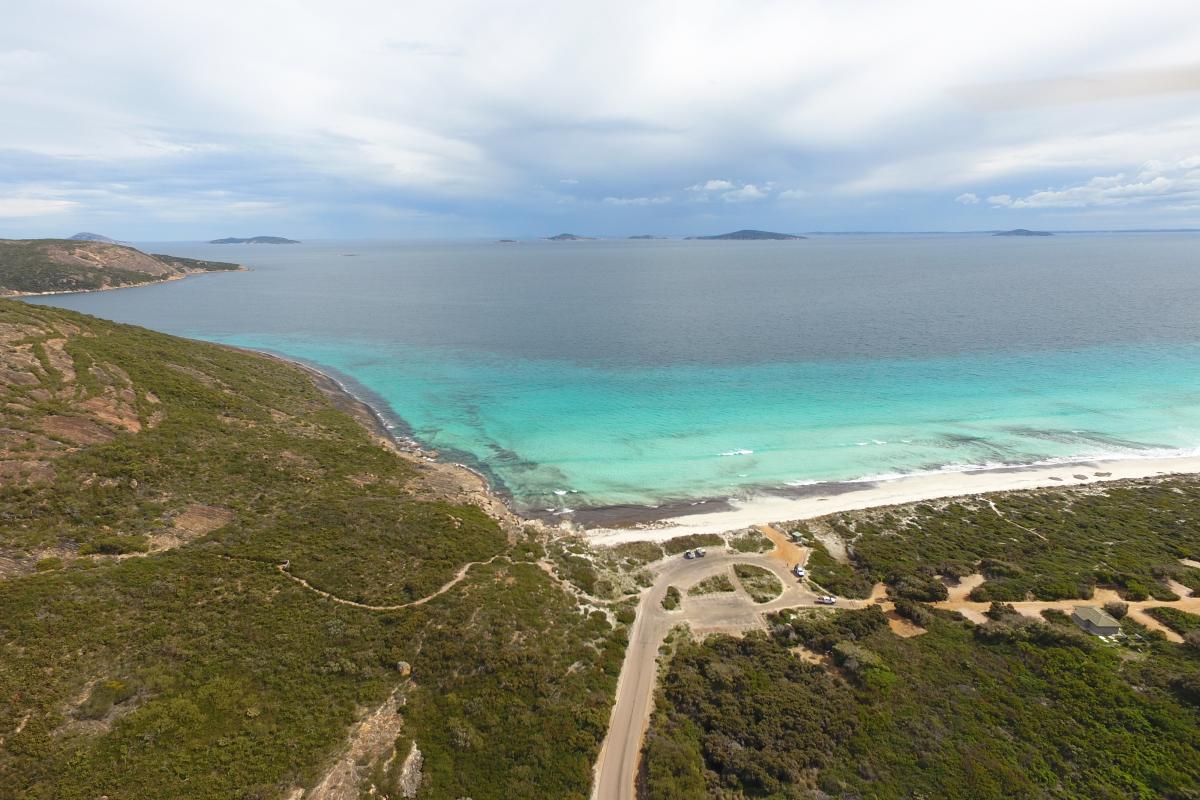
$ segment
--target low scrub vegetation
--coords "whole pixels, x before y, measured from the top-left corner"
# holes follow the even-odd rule
[[[962,797],[1002,800],[1015,797],[1180,798],[1200,793],[1200,714],[1189,704],[1200,700],[1200,657],[1177,645],[1154,641],[1141,659],[1130,660],[1072,630],[1030,620],[977,626],[919,604],[928,633],[914,638],[895,637],[876,606],[861,611],[784,613],[775,617],[769,634],[750,633],[742,639],[721,636],[679,644],[663,681],[643,756],[647,796],[669,800],[706,797]],[[830,657],[832,668],[807,663],[789,651],[795,644]]]
[[[584,797],[606,723],[628,629],[597,609],[585,613],[575,597],[536,564],[545,550],[525,533],[504,531],[478,508],[432,495],[417,467],[378,445],[350,415],[334,409],[303,372],[281,362],[58,311],[0,300],[0,328],[36,331],[25,339],[40,385],[3,389],[19,408],[6,412],[6,431],[36,432],[47,419],[85,415],[85,403],[125,387],[141,431],[115,430],[89,443],[58,441],[39,480],[0,482],[0,548],[30,565],[27,573],[0,581],[0,698],[0,799],[89,800],[96,798],[277,798],[316,782],[363,710],[377,707],[396,689],[404,693],[402,749],[415,739],[426,757],[422,798]],[[493,559],[426,604],[383,612],[337,603],[287,577],[280,569],[344,600],[381,606],[406,604],[444,587],[465,564]],[[188,508],[220,508],[218,527],[190,533],[174,526]],[[400,758],[375,768],[376,794],[393,796]],[[586,563],[570,579],[587,583]],[[58,338],[66,361],[49,342]]]
[[[734,571],[736,576],[743,589],[749,594],[752,600],[757,603],[767,603],[781,595],[784,588],[782,583],[774,573],[767,569],[758,566],[746,564],[735,564]]]
[[[696,548],[715,548],[724,546],[724,541],[721,536],[714,534],[694,534],[670,539],[663,543],[662,547],[667,555],[677,555]]]
[[[733,592],[737,590],[728,574],[723,573],[708,577],[695,584],[689,588],[687,594],[690,596],[697,596],[716,593]]]
[[[888,583],[894,596],[926,601],[944,599],[944,589],[937,577],[958,577],[978,571],[987,579],[970,594],[973,601],[1018,601],[1030,596],[1045,600],[1090,598],[1096,586],[1116,588],[1126,600],[1178,599],[1166,583],[1171,578],[1192,589],[1200,589],[1200,571],[1182,564],[1180,559],[1196,559],[1200,550],[1200,476],[1181,476],[1084,489],[1052,489],[1005,493],[932,505],[925,504],[834,514],[819,521],[846,543],[850,563],[836,563],[817,541],[809,564],[814,580],[837,594],[864,598],[877,580]],[[806,525],[794,525],[802,534],[809,533]]]
[[[732,537],[729,541],[729,548],[737,552],[748,553],[758,553],[767,552],[774,549],[775,544],[758,530],[750,530]]]

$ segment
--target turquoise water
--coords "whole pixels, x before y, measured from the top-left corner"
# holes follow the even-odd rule
[[[1165,454],[1200,449],[1200,237],[1185,235],[1060,236],[1034,242],[976,236],[831,237],[793,243],[605,242],[577,244],[401,243],[338,242],[279,248],[155,244],[155,252],[242,260],[255,270],[123,291],[38,300],[171,332],[280,353],[333,371],[421,443],[485,470],[523,509],[571,509],[618,504],[650,505],[787,489],[813,482],[861,480],[923,471],[1089,457]]]
[[[787,487],[811,482],[851,480],[959,466],[1013,464],[1081,456],[1139,455],[1200,447],[1200,346],[1097,348],[1077,351],[914,360],[853,361],[643,369],[586,368],[563,361],[511,361],[376,345],[233,336],[225,342],[277,352],[337,370],[400,410],[415,439],[492,471],[524,506],[547,509],[734,496],[754,487]]]

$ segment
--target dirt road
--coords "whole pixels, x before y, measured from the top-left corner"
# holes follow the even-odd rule
[[[738,633],[765,626],[764,613],[781,609],[815,605],[816,595],[790,573],[790,564],[774,552],[767,554],[750,554],[711,551],[704,559],[688,560],[678,555],[650,567],[656,580],[641,598],[619,680],[608,734],[602,746],[595,769],[592,796],[595,800],[633,800],[643,738],[648,724],[657,676],[657,658],[659,649],[671,627],[687,623],[697,633],[715,632]],[[784,592],[770,603],[756,604],[743,591],[690,597],[685,594],[688,587],[714,574],[730,571],[736,563],[753,564],[770,570],[783,581]],[[661,604],[668,587],[673,585],[685,593],[681,606],[673,611],[664,610]],[[840,606],[859,607],[866,601],[841,601]],[[807,554],[796,551],[802,560]]]
[[[776,549],[766,554],[747,554],[728,551],[712,552],[704,559],[688,560],[679,555],[649,566],[655,581],[641,597],[619,679],[609,729],[594,770],[592,800],[633,800],[643,740],[649,721],[658,673],[657,656],[666,636],[673,626],[688,624],[694,633],[740,633],[765,626],[764,613],[790,608],[817,607],[815,591],[789,571],[796,561],[806,563],[808,552],[785,540],[777,530],[762,526],[763,533],[776,542]],[[755,604],[743,590],[691,597],[686,595],[687,588],[712,575],[732,571],[733,564],[754,564],[770,570],[783,581],[784,592],[770,603]],[[981,623],[986,620],[983,614],[991,604],[968,601],[965,595],[984,578],[970,575],[950,590],[950,599],[931,605],[958,612]],[[1129,603],[1130,615],[1164,633],[1174,642],[1182,638],[1144,613],[1147,607],[1170,606],[1200,614],[1200,597],[1183,597],[1179,600]],[[1051,608],[1070,613],[1076,605],[1098,605],[1117,596],[1099,589],[1092,600],[1016,602],[1012,605],[1022,614],[1038,618],[1043,610]],[[890,610],[881,583],[867,600],[838,599],[836,608],[860,608],[877,602]],[[668,612],[661,604],[669,586],[676,586],[684,595],[680,607]],[[899,635],[919,635],[922,630],[905,622]],[[1186,587],[1174,587],[1183,596]]]

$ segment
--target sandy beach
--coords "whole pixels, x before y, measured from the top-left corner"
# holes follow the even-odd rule
[[[862,483],[860,488],[845,484],[830,484],[836,491],[816,492],[809,496],[787,497],[765,495],[742,501],[731,499],[725,509],[709,513],[692,514],[624,528],[593,528],[586,531],[589,540],[596,545],[611,545],[629,541],[662,540],[695,533],[717,533],[769,522],[812,518],[832,513],[981,493],[1065,486],[1096,485],[1114,481],[1200,472],[1200,456],[1098,460],[1019,468],[984,469],[909,476],[873,483]]]

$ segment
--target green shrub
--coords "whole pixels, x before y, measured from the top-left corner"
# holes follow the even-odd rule
[[[677,555],[686,551],[698,548],[716,548],[724,546],[724,539],[717,534],[693,534],[670,539],[663,543],[662,548],[667,555]]]
[[[734,569],[735,575],[745,591],[749,594],[752,600],[757,603],[766,603],[780,596],[784,590],[784,586],[776,575],[769,570],[758,566],[745,564],[735,564]]]
[[[1145,609],[1147,614],[1153,617],[1181,636],[1185,636],[1194,631],[1200,630],[1200,615],[1193,614],[1173,607],[1153,607]]]
[[[131,553],[146,552],[149,548],[148,542],[145,536],[136,535],[134,536],[99,536],[82,545],[79,550],[81,555],[101,554],[106,555],[117,555]]]
[[[704,579],[690,587],[688,590],[688,596],[696,596],[717,593],[734,592],[736,589],[731,579],[727,574],[721,573]]]
[[[895,601],[894,606],[896,613],[920,627],[928,627],[933,621],[935,612],[932,608],[922,603],[906,598],[900,598]]]
[[[731,538],[729,542],[730,548],[736,552],[749,553],[756,553],[767,552],[774,549],[774,543],[757,530],[751,530]]]
[[[95,720],[104,718],[114,706],[124,703],[136,694],[137,688],[132,682],[116,679],[108,679],[97,683],[81,706],[76,710],[75,715],[78,719]]]
[[[1014,606],[1009,603],[1002,603],[998,601],[993,601],[988,610],[983,613],[995,622],[1008,617],[1020,616]]]
[[[935,577],[927,575],[905,575],[894,578],[890,584],[891,593],[897,597],[926,602],[934,602],[948,599],[948,591],[946,586]]]
[[[1103,610],[1115,619],[1119,620],[1123,619],[1127,616],[1129,608],[1128,603],[1117,601],[1109,601],[1104,604]]]

